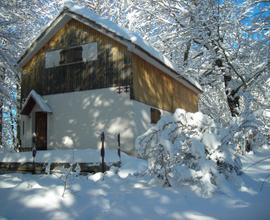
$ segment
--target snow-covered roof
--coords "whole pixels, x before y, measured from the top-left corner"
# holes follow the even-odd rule
[[[171,61],[145,41],[137,33],[133,33],[124,28],[121,27],[115,23],[110,20],[100,16],[88,8],[83,7],[78,5],[66,4],[64,9],[55,20],[59,20],[48,27],[45,30],[36,40],[24,54],[18,62],[22,66],[28,61],[29,61],[34,54],[49,40],[48,38],[52,37],[56,32],[56,27],[59,28],[64,26],[59,23],[63,22],[68,22],[72,18],[81,20],[74,15],[78,15],[94,23],[111,32],[118,37],[123,40],[128,47],[130,51],[134,52],[137,55],[145,59],[146,56],[153,58],[159,62],[150,63],[156,66],[162,64],[166,67],[168,71],[161,69],[166,73],[170,72],[169,75],[185,84],[185,85],[193,90],[197,93],[203,92],[201,87],[200,87],[199,83],[194,80],[190,80],[179,74],[179,72],[177,68]],[[55,26],[54,30],[50,30],[50,26]],[[48,36],[46,41],[45,39],[47,34]],[[131,48],[133,44],[135,48]],[[48,33],[43,34],[47,31]],[[140,52],[143,51],[144,53]]]
[[[33,108],[35,104],[39,107],[40,111],[45,112],[52,113],[52,109],[51,108],[41,96],[34,90],[32,90],[29,94],[25,102],[24,103],[23,108],[22,106],[21,114],[25,115],[29,115]]]
[[[167,66],[177,71],[177,67],[167,58],[151,46],[141,37],[136,33],[131,32],[126,29],[121,27],[115,23],[110,20],[100,16],[91,10],[87,8],[75,5],[75,6],[70,7],[69,10],[73,12],[81,15],[90,20],[95,22],[103,27],[124,38],[125,39],[130,41],[140,47],[147,52],[163,63]]]

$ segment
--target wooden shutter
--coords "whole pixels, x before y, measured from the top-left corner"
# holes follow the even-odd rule
[[[45,61],[45,68],[50,68],[54,67],[59,66],[60,60],[60,51],[62,50],[53,50],[55,51],[50,51],[46,52]]]
[[[83,50],[82,53],[82,57],[84,62],[87,62],[97,60],[97,43],[95,42],[91,43],[90,43],[82,45]]]

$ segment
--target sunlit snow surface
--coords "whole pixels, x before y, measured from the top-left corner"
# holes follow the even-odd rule
[[[83,162],[87,163],[88,162],[96,163],[100,162],[101,159],[100,154],[100,150],[96,149],[83,149],[79,150],[75,149],[68,149],[64,150],[57,150],[37,151],[35,162],[48,162],[46,163],[54,162],[66,162],[70,163]],[[18,153],[14,152],[7,152],[3,154],[0,153],[0,161],[5,162],[32,162],[33,158],[32,157],[32,153],[31,151],[29,152],[22,152]],[[105,161],[110,163],[113,162],[117,162],[119,159],[117,153],[117,149],[105,149]],[[124,153],[123,156],[125,156]]]
[[[236,183],[230,184],[230,181],[221,186],[219,191],[214,194],[211,198],[203,198],[184,187],[174,188],[164,188],[146,176],[137,174],[143,172],[147,165],[145,161],[124,155],[122,163],[123,165],[119,171],[115,167],[103,175],[102,173],[86,176],[70,176],[68,179],[68,188],[63,197],[64,183],[57,175],[5,174],[0,175],[0,219],[10,219],[14,220],[19,219],[38,220],[45,219],[105,219],[127,219],[131,220],[140,219],[160,220],[169,219],[258,219],[269,219],[270,213],[269,205],[270,195],[270,183],[268,178],[261,189],[262,185],[270,170],[270,146],[264,146],[263,152],[256,152],[242,156],[243,168],[244,173]]]

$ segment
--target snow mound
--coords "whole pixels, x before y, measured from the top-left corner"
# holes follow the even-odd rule
[[[96,182],[102,179],[104,175],[102,172],[97,172],[99,173],[96,173],[92,175],[89,176],[88,179],[94,182]]]
[[[158,123],[136,139],[136,149],[139,156],[148,160],[148,172],[159,180],[165,185],[169,186],[176,185],[184,185],[189,186],[203,196],[209,197],[219,186],[224,178],[228,178],[240,172],[241,167],[241,163],[238,158],[221,143],[217,126],[211,118],[199,112],[193,113],[189,113],[182,109],[177,109],[173,115],[167,115],[161,118]]]

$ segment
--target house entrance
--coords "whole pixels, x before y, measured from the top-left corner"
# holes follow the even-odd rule
[[[35,115],[35,124],[36,142],[36,146],[37,150],[47,150],[47,113],[45,112],[36,112]]]

